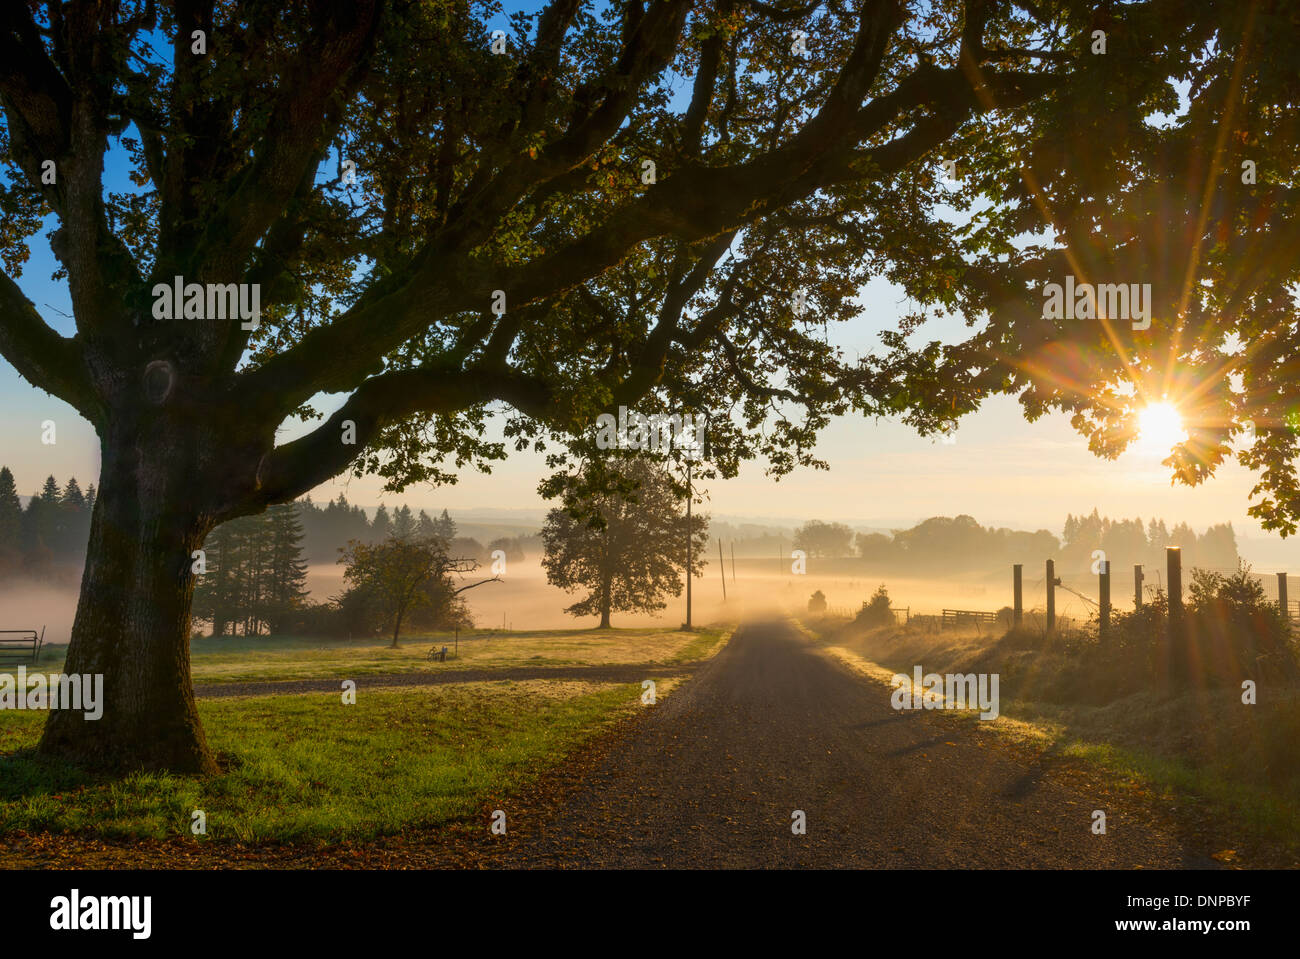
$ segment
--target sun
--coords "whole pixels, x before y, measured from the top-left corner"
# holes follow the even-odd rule
[[[1173,404],[1166,402],[1157,402],[1146,406],[1138,415],[1139,430],[1138,441],[1141,446],[1149,449],[1165,451],[1185,441],[1187,436],[1180,413]]]

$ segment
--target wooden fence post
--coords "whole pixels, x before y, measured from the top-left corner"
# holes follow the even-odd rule
[[[1023,618],[1022,564],[1014,564],[1013,569],[1013,627],[1021,626]]]
[[[1111,581],[1109,559],[1103,559],[1099,567],[1099,640],[1105,641],[1110,627],[1111,605]]]
[[[1168,600],[1169,607],[1168,638],[1170,666],[1175,675],[1182,666],[1182,660],[1185,652],[1183,641],[1185,621],[1182,592],[1182,578],[1181,549],[1177,547],[1166,547],[1167,562]]]
[[[1142,591],[1144,579],[1143,567],[1140,565],[1134,565],[1134,596],[1135,610],[1140,610],[1142,607]]]
[[[1277,575],[1278,581],[1279,607],[1285,622],[1289,624],[1290,620],[1288,594],[1287,572],[1279,572]]]
[[[1055,575],[1054,561],[1049,559],[1046,563],[1046,629],[1049,634],[1055,627],[1055,604],[1054,589],[1059,582]]]

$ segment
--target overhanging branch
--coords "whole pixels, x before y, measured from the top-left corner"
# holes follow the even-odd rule
[[[388,372],[365,381],[334,414],[309,434],[278,447],[265,456],[258,470],[258,501],[263,505],[290,501],[343,471],[381,429],[416,413],[448,414],[497,400],[502,401],[538,420],[551,420],[556,413],[553,395],[544,383],[515,372],[472,369],[423,368]]]
[[[24,378],[37,387],[51,393],[68,402],[90,421],[98,426],[104,421],[104,410],[86,369],[81,346],[78,340],[62,337],[47,325],[14,281],[0,272],[0,352]]]

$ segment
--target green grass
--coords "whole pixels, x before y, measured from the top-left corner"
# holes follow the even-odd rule
[[[652,628],[599,630],[467,631],[460,634],[459,655],[451,658],[457,644],[452,633],[403,635],[400,648],[392,650],[385,639],[343,640],[285,636],[202,638],[191,642],[191,674],[195,684],[301,680],[419,672],[594,665],[673,665],[697,659],[708,653],[730,630],[714,627],[696,633]],[[29,666],[29,671],[60,672],[63,664],[61,647],[56,655],[43,656],[39,666]],[[449,659],[442,664],[428,660],[429,648],[447,646]]]
[[[192,810],[205,810],[208,841],[363,839],[408,828],[440,825],[472,815],[486,802],[515,792],[596,732],[637,708],[640,686],[533,681],[522,683],[495,682],[360,693],[356,706],[343,706],[339,694],[260,697],[199,702],[208,738],[227,771],[207,779],[159,774],[139,774],[115,781],[97,781],[72,768],[38,759],[29,750],[39,739],[44,713],[6,713],[0,726],[0,831],[69,831],[121,838],[189,836]]]

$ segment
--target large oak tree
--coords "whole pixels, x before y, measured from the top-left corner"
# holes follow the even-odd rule
[[[505,456],[507,449],[577,435],[619,404],[709,412],[715,462],[726,473],[748,456],[766,455],[777,474],[810,462],[816,430],[836,413],[899,414],[927,430],[1015,382],[1005,343],[912,347],[913,315],[867,358],[848,358],[828,344],[823,325],[857,316],[856,292],[869,277],[885,276],[936,309],[986,309],[1031,218],[1007,196],[1023,186],[1021,154],[1070,121],[1106,130],[1100,149],[1119,158],[1144,116],[1176,101],[1170,82],[1209,38],[1221,4],[1203,0],[921,0],[548,3],[494,42],[487,25],[496,3],[434,0],[52,2],[11,5],[0,33],[0,104],[3,108],[0,352],[29,382],[66,400],[98,430],[103,466],[67,669],[105,675],[106,707],[100,722],[54,712],[40,744],[44,754],[121,766],[215,769],[193,704],[188,655],[193,552],[216,524],[293,499],[346,469],[381,473],[393,489]],[[48,213],[57,221],[50,240],[70,290],[77,333],[65,338],[46,325],[17,283],[28,244]],[[262,312],[256,330],[236,319],[156,319],[156,284],[258,284]],[[339,394],[337,408],[300,438],[277,444],[276,431],[324,394]],[[942,159],[956,159],[963,187],[952,195],[940,185]],[[127,155],[131,183],[105,181],[105,163]],[[489,417],[505,417],[506,443],[486,438]],[[1106,55],[1092,53],[1095,29],[1110,38]]]

